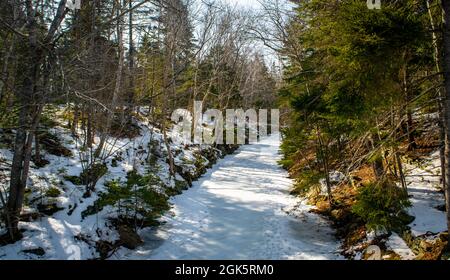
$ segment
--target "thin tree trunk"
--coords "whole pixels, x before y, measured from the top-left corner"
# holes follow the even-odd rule
[[[317,137],[318,135],[319,150],[322,157],[322,162],[324,170],[325,175],[325,179],[328,199],[331,207],[332,200],[332,196],[331,183],[329,175],[330,171],[329,170],[328,157],[327,148],[325,145],[319,129],[318,128]]]
[[[21,235],[18,228],[19,217],[21,210],[23,195],[25,187],[21,183],[22,174],[23,170],[23,165],[25,150],[25,145],[27,137],[27,133],[25,128],[18,128],[16,135],[14,153],[12,162],[11,173],[10,188],[8,197],[7,210],[10,216],[10,223],[8,226],[8,230],[9,234],[13,240],[20,239]],[[24,106],[22,110],[20,119],[24,118],[24,114],[28,113],[28,109]]]
[[[9,61],[13,53],[14,49],[15,39],[16,35],[14,34],[13,33],[9,49],[5,56],[3,63],[3,67],[1,76],[0,77],[0,105],[3,101],[4,93],[4,89],[6,84],[8,80],[8,69]]]
[[[440,154],[441,170],[441,181],[442,187],[444,190],[446,185],[445,164],[445,123],[444,125],[445,120],[443,111],[444,103],[444,95],[440,86],[437,90],[439,100],[438,104],[439,116],[439,124],[440,132],[439,136],[440,140],[440,146],[439,150]],[[440,54],[438,45],[437,36],[435,31],[436,29],[433,16],[430,7],[430,0],[426,1],[432,34],[432,43],[434,50],[434,57],[436,70],[437,74],[441,72],[440,59]],[[441,79],[439,78],[438,82],[441,82]]]
[[[111,103],[111,112],[107,112],[106,123],[101,137],[100,142],[95,152],[94,157],[99,157],[106,141],[109,131],[111,127],[112,121],[114,117],[117,100],[120,92],[121,86],[122,77],[123,69],[124,53],[122,41],[122,31],[119,20],[117,26],[117,31],[119,40],[118,45],[119,43],[119,63],[118,68],[116,74],[116,81]]]
[[[128,105],[128,113],[127,111],[128,122],[131,123],[134,104],[134,55],[133,32],[133,19],[132,0],[128,0],[129,2],[129,7],[128,5],[129,11],[129,84]]]
[[[405,177],[403,170],[402,161],[401,163],[401,158],[398,153],[397,151],[395,154],[395,156],[398,168],[400,180],[402,185],[402,188],[405,190],[407,190],[406,180]]]
[[[170,146],[169,142],[168,141],[166,129],[166,122],[167,121],[163,120],[162,129],[163,134],[163,138],[168,154],[169,168],[170,174],[171,176],[175,176],[175,172],[174,161]]]
[[[40,166],[41,162],[40,148],[39,141],[39,132],[37,131],[36,130],[34,134],[35,142],[35,162],[36,166]]]
[[[94,138],[93,131],[93,110],[91,105],[88,105],[87,122],[86,132],[86,136],[85,143],[88,148],[91,148],[93,144],[93,136]]]
[[[33,114],[31,102],[34,96],[39,74],[41,61],[41,55],[37,45],[36,22],[34,17],[29,17],[27,25],[27,30],[29,35],[28,40],[23,42],[27,47],[28,54],[21,63],[23,64],[24,70],[20,91],[18,93],[18,99],[21,105],[19,116],[19,126],[16,133],[14,152],[11,169],[10,182],[10,186],[7,206],[11,220],[8,226],[8,231],[13,240],[21,238],[21,234],[18,228],[19,218],[22,207],[26,182],[28,174],[29,161],[31,157],[31,150],[27,146],[31,144],[30,137],[32,140],[32,132],[30,131],[32,124],[30,118]],[[32,9],[31,3],[27,3],[27,8],[31,13]]]
[[[410,106],[410,95],[408,85],[408,66],[406,62],[403,68],[402,72],[403,78],[403,85],[404,97],[406,105],[406,114],[407,120],[406,125],[407,129],[408,145],[408,149],[411,150],[416,149],[417,147],[414,136],[413,131],[413,123],[412,112]],[[404,57],[406,61],[408,55],[406,53]]]
[[[74,110],[73,113],[73,121],[71,125],[71,133],[73,137],[77,136],[77,132],[79,119],[79,115],[80,113],[78,104],[75,104]]]

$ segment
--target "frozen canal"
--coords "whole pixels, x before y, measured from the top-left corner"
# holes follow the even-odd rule
[[[163,219],[166,223],[155,231],[149,230],[141,232],[146,244],[135,251],[120,251],[115,257],[127,259],[335,259],[340,257],[337,251],[339,244],[334,237],[329,224],[322,218],[315,214],[307,212],[311,208],[289,194],[292,183],[287,174],[276,162],[281,158],[278,152],[280,143],[278,134],[267,138],[256,144],[241,147],[236,153],[221,160],[190,189],[172,200],[174,207]]]

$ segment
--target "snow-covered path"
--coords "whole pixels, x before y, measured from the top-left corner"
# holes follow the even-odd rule
[[[278,134],[265,139],[258,144],[244,146],[235,153],[220,161],[189,190],[173,199],[174,209],[162,219],[167,223],[155,230],[146,230],[141,232],[146,244],[134,251],[122,250],[115,255],[116,258],[135,259],[335,259],[340,257],[337,251],[339,244],[335,239],[328,223],[318,215],[307,212],[310,208],[300,200],[290,195],[289,190],[293,182],[287,178],[287,173],[277,165],[279,144]]]

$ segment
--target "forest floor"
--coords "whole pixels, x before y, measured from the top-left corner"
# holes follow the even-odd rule
[[[289,174],[276,163],[280,159],[279,150],[279,135],[273,135],[256,144],[241,147],[235,154],[228,156],[217,164],[190,189],[179,196],[173,198],[174,209],[163,217],[164,225],[156,229],[145,229],[141,232],[146,244],[134,251],[122,249],[111,258],[117,259],[338,259],[343,258],[338,251],[340,243],[335,238],[329,222],[317,214],[309,212],[312,207],[299,198],[289,194],[293,181],[287,178]]]
[[[445,208],[445,199],[444,194],[440,185],[440,165],[439,150],[422,157],[420,161],[409,162],[405,163],[405,178],[410,199],[411,205],[408,209],[408,214],[415,218],[408,226],[408,230],[402,234],[402,238],[398,233],[392,233],[388,238],[386,242],[386,247],[391,250],[401,258],[406,260],[413,259],[424,259],[437,257],[433,251],[442,244],[438,241],[442,238],[440,234],[447,232],[447,226]]]
[[[412,216],[413,220],[408,224],[403,232],[393,232],[389,233],[381,232],[367,232],[366,237],[356,244],[348,249],[346,253],[357,253],[352,257],[355,259],[360,259],[365,257],[361,248],[365,248],[369,245],[378,245],[383,248],[380,257],[383,259],[400,259],[404,260],[419,259],[434,259],[439,258],[446,243],[448,238],[446,233],[447,229],[444,194],[440,185],[440,163],[439,152],[435,151],[428,154],[422,154],[419,159],[413,161],[409,158],[404,159],[405,178],[409,197],[411,205],[407,210],[408,214]]]

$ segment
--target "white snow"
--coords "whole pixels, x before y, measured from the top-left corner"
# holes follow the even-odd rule
[[[347,178],[346,177],[342,172],[338,171],[333,171],[329,172],[329,178],[331,185],[331,187],[332,189],[336,187],[343,181]],[[323,178],[319,180],[320,186],[320,193],[326,195],[328,191],[327,188],[326,180],[327,179]]]
[[[0,259],[90,259],[98,257],[95,247],[95,242],[99,240],[112,242],[119,238],[108,219],[117,215],[117,209],[112,207],[106,207],[98,213],[82,219],[80,214],[98,198],[98,193],[104,190],[104,182],[116,179],[124,179],[129,171],[135,168],[143,174],[148,167],[146,161],[148,154],[148,145],[152,138],[159,145],[158,152],[164,151],[165,147],[162,143],[162,136],[157,129],[143,123],[139,123],[142,135],[132,139],[122,139],[110,138],[105,145],[105,150],[121,154],[123,159],[117,163],[116,167],[111,166],[111,158],[107,160],[108,164],[108,173],[97,182],[96,191],[89,199],[82,198],[85,186],[75,186],[71,182],[64,180],[64,175],[79,176],[82,169],[79,153],[82,139],[74,139],[71,135],[69,130],[58,126],[50,130],[53,134],[58,136],[64,145],[73,152],[73,157],[60,157],[48,154],[44,149],[42,154],[50,163],[44,167],[38,168],[31,164],[27,188],[31,190],[29,200],[38,199],[37,203],[52,200],[64,209],[49,216],[43,216],[34,221],[26,222],[20,222],[19,227],[24,230],[23,237],[19,242],[0,247]],[[12,153],[9,149],[0,149],[0,189],[5,195],[9,181],[9,172]],[[174,185],[173,178],[169,180],[168,165],[162,157],[157,161],[158,169],[156,175],[168,186]],[[56,198],[41,197],[50,188],[58,188],[62,194]],[[41,248],[45,251],[45,255],[40,256],[22,251]],[[183,154],[187,157],[192,158],[193,150],[184,150]],[[68,210],[75,205],[76,207],[70,215]],[[172,145],[173,150],[182,148],[178,146]],[[26,209],[36,213],[37,209]],[[79,239],[80,234],[87,242]],[[57,118],[60,124],[64,121]],[[95,143],[99,143],[98,136]],[[3,235],[3,228],[0,232]]]
[[[416,256],[401,237],[396,233],[392,233],[387,242],[386,243],[387,247],[392,249],[396,254],[400,256],[402,260],[413,260]]]
[[[273,136],[257,144],[242,147],[239,152],[219,161],[204,177],[194,184],[193,188],[172,199],[174,209],[161,219],[166,224],[156,229],[147,228],[141,231],[146,241],[144,246],[133,252],[122,248],[112,258],[147,259],[328,259],[342,258],[338,252],[339,243],[334,237],[329,223],[319,216],[308,212],[312,207],[288,193],[293,182],[287,178],[287,173],[276,164],[280,157],[278,153],[279,137]],[[104,183],[111,180],[124,179],[128,171],[136,168],[142,175],[149,167],[147,163],[149,143],[155,142],[156,148],[152,153],[158,154],[155,173],[167,186],[175,186],[175,180],[169,176],[168,165],[165,160],[167,151],[159,131],[144,123],[140,123],[141,135],[131,140],[110,138],[105,145],[105,150],[122,158],[112,167],[112,156],[107,159],[108,173],[97,182],[96,191],[90,198],[83,198],[84,186],[76,186],[64,179],[65,175],[78,176],[82,170],[80,152],[81,139],[72,138],[69,130],[58,126],[51,129],[51,133],[58,136],[65,147],[73,152],[73,157],[60,157],[51,155],[43,150],[42,154],[50,163],[41,169],[31,165],[27,187],[30,191],[25,211],[38,212],[34,208],[39,203],[54,202],[64,209],[49,216],[43,216],[34,221],[20,222],[19,227],[24,230],[23,238],[15,243],[0,247],[0,259],[90,259],[99,257],[94,244],[100,240],[113,242],[119,238],[108,219],[117,215],[117,209],[109,205],[98,213],[82,219],[80,214],[95,202],[99,193],[105,189]],[[184,146],[173,143],[171,147],[176,162],[185,172],[196,173],[195,162],[201,149],[212,147]],[[4,194],[7,190],[12,152],[8,149],[1,148],[0,153],[0,187]],[[42,195],[51,188],[57,188],[61,193],[56,199]],[[23,251],[42,248],[46,253],[42,256]],[[178,173],[175,179],[183,180]]]
[[[237,153],[228,156],[217,164],[189,190],[171,200],[174,205],[173,211],[162,218],[166,224],[155,230],[147,229],[141,232],[146,244],[134,251],[122,249],[112,257],[121,259],[338,259],[342,258],[337,251],[340,243],[334,237],[329,222],[319,216],[308,211],[313,207],[306,205],[302,200],[288,194],[293,182],[287,178],[287,173],[278,166],[277,162],[280,158],[278,151],[279,147],[279,135],[273,135],[257,144],[244,146],[239,149]]]
[[[409,164],[406,165],[406,181],[412,207],[408,210],[411,215],[415,216],[415,220],[410,225],[412,234],[419,236],[426,234],[429,232],[436,234],[447,230],[446,214],[444,211],[440,211],[435,207],[446,204],[445,203],[444,193],[439,192],[440,168],[439,152],[436,152],[431,155],[431,159],[422,166],[417,166]]]

